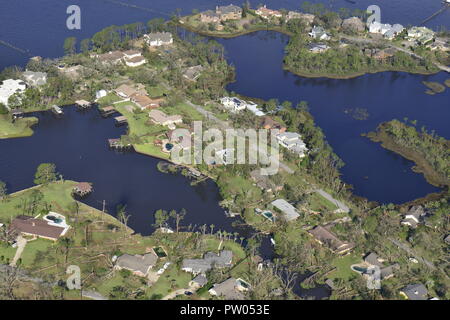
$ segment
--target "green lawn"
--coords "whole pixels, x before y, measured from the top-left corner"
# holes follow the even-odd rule
[[[155,295],[161,296],[161,298],[165,296],[169,293],[178,289],[187,288],[189,283],[192,279],[192,275],[189,273],[183,271],[176,266],[172,264],[160,277],[156,283],[147,290],[147,296],[150,298]]]
[[[158,98],[163,96],[163,94],[167,94],[167,90],[164,87],[157,85],[158,86],[148,87],[146,89],[148,93],[151,98]]]
[[[347,281],[356,276],[357,276],[357,273],[351,270],[350,266],[354,264],[360,263],[362,260],[360,256],[354,254],[350,254],[343,257],[338,257],[333,260],[332,264],[335,268],[336,266],[336,270],[329,274],[327,278],[336,279],[342,279]]]
[[[53,241],[44,239],[39,239],[28,242],[22,254],[21,258],[23,266],[28,267],[32,265],[41,267],[49,265],[45,260],[41,260],[34,264],[36,256],[39,251],[44,253],[48,258],[48,255],[53,254],[50,250],[52,248],[56,245]]]
[[[6,115],[0,115],[0,139],[12,138],[23,137],[27,137],[32,135],[34,131],[30,128],[37,123],[38,123],[38,119],[35,117],[29,117],[18,119],[13,124]]]
[[[122,100],[122,99],[117,96],[117,95],[113,93],[109,93],[108,95],[104,97],[99,99],[98,102],[100,106],[104,106],[111,105],[115,102]]]

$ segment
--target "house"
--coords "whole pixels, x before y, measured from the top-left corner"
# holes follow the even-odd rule
[[[26,87],[26,85],[22,80],[6,79],[8,80],[4,80],[0,86],[0,103],[4,104],[7,108],[8,106],[8,101],[10,97],[17,93],[21,93],[25,91]]]
[[[268,9],[265,4],[264,6],[259,7],[256,11],[255,9],[255,14],[256,14],[263,18],[268,20],[274,18],[280,18],[282,17],[282,13],[280,11],[276,10]]]
[[[251,101],[250,101],[246,103],[246,109],[251,112],[255,115],[260,117],[265,115],[265,113],[258,108],[258,105]]]
[[[227,109],[234,113],[236,113],[240,111],[245,110],[247,106],[247,103],[244,101],[236,97],[224,97],[220,99],[221,104]]]
[[[433,31],[425,27],[413,27],[409,29],[408,30],[408,37],[410,40],[414,40],[417,44],[424,45],[434,40],[435,34]]]
[[[343,254],[353,249],[354,245],[341,240],[337,238],[337,236],[325,227],[319,225],[308,231],[308,233],[314,237],[316,241],[323,245],[325,245],[331,250],[335,253]]]
[[[401,289],[400,294],[406,298],[406,299],[413,300],[427,300],[428,292],[426,288],[423,284],[419,283],[420,284],[411,284]]]
[[[200,21],[204,23],[219,23],[221,20],[221,15],[211,10],[208,10],[201,13],[200,14]]]
[[[158,100],[154,100],[145,95],[138,93],[136,93],[131,96],[131,101],[141,108],[141,110],[143,110],[147,108],[157,108],[160,106]]]
[[[322,53],[328,50],[330,47],[324,44],[316,43],[312,43],[308,45],[308,47],[309,51],[313,53]]]
[[[444,241],[448,244],[450,244],[450,234],[448,235],[444,238]]]
[[[132,87],[126,84],[123,84],[113,91],[121,98],[130,99],[130,97],[136,93],[136,90]]]
[[[175,129],[175,124],[182,123],[182,118],[180,115],[176,115],[168,116],[163,112],[155,109],[150,111],[149,116],[151,120],[155,123],[160,125],[167,126],[172,129]]]
[[[218,254],[211,252],[206,253],[202,259],[184,259],[182,262],[182,270],[190,273],[197,274],[203,274],[213,268],[223,268],[232,266],[232,259],[233,255],[232,251],[227,250],[223,250]]]
[[[146,63],[146,59],[145,58],[141,56],[136,56],[138,57],[128,58],[130,59],[125,59],[125,64],[129,67],[137,67],[142,65]]]
[[[208,282],[208,281],[205,275],[199,274],[194,279],[189,282],[189,286],[192,287],[197,288],[197,289],[202,287],[206,285]]]
[[[442,38],[435,38],[433,42],[427,45],[427,47],[431,49],[432,51],[436,50],[445,51],[450,51],[450,42],[448,39]]]
[[[216,6],[216,12],[220,17],[221,21],[234,20],[240,19],[242,16],[242,8],[238,6],[231,4],[230,5],[224,6]]]
[[[309,36],[315,39],[324,40],[330,40],[331,38],[322,27],[318,26],[314,26],[309,34]]]
[[[250,175],[252,179],[258,187],[266,192],[270,192],[269,193],[282,190],[283,186],[278,186],[270,180],[268,176],[264,175],[261,175],[261,169],[257,169],[250,172]]]
[[[43,220],[36,219],[30,216],[20,215],[13,220],[10,225],[11,230],[26,235],[34,236],[55,241],[59,238],[64,235],[67,230],[63,227],[52,225],[47,221]]]
[[[421,221],[422,219],[426,214],[425,209],[421,206],[414,206],[410,208],[410,209],[406,214],[401,222],[401,224],[406,225],[413,228],[416,228]]]
[[[365,30],[365,25],[361,19],[357,17],[349,17],[351,18],[344,19],[342,23],[342,28],[345,30],[356,33],[364,32]]]
[[[204,68],[200,65],[196,65],[198,66],[193,66],[186,69],[185,73],[183,75],[185,78],[191,81],[195,81],[200,75]]]
[[[306,152],[308,151],[306,144],[302,141],[301,136],[300,134],[293,132],[284,132],[277,135],[277,139],[280,145],[281,145],[289,150],[294,153],[298,154],[300,158],[301,157],[304,157]]]
[[[271,201],[271,205],[275,207],[278,210],[284,215],[284,219],[289,222],[295,220],[300,216],[298,212],[295,207],[294,207],[285,200],[283,199],[278,199],[272,202]]]
[[[128,50],[123,52],[124,59],[131,59],[142,56],[142,55],[141,51],[137,50]]]
[[[121,269],[125,269],[130,271],[137,276],[146,277],[151,269],[155,266],[158,259],[158,257],[154,252],[150,252],[143,255],[133,255],[125,254],[121,256],[117,259],[115,267],[120,270]]]
[[[225,298],[227,300],[241,300],[245,299],[245,298],[244,294],[240,291],[239,292],[239,287],[236,279],[234,278],[230,278],[219,284],[214,284],[214,285],[209,291],[210,294],[214,296],[221,296]]]
[[[364,259],[364,261],[368,264],[374,266],[382,267],[383,265],[382,261],[381,260],[376,253],[372,252],[371,251]]]
[[[36,87],[44,85],[47,83],[47,73],[43,72],[42,72],[25,71],[22,75],[25,80],[26,83],[30,86]]]
[[[151,33],[144,35],[144,39],[146,43],[150,46],[157,46],[168,45],[173,43],[173,37],[171,33],[167,32],[158,32],[154,33]]]
[[[305,24],[309,25],[313,24],[315,17],[313,14],[301,13],[302,12],[293,11],[289,11],[286,17],[286,21],[289,21],[293,19],[298,19],[302,20]]]
[[[384,35],[385,33],[391,29],[392,29],[392,25],[388,24],[383,24],[377,21],[373,21],[369,26],[369,33],[373,33],[380,34]]]
[[[394,271],[400,269],[400,265],[396,263],[394,264],[380,269],[380,279],[383,280],[388,279],[394,276]]]
[[[96,57],[98,61],[99,61],[103,64],[110,64],[115,65],[121,63],[123,58],[124,58],[124,54],[120,51],[110,51],[110,52],[103,54],[93,56]]]
[[[96,98],[97,100],[102,98],[106,96],[107,95],[107,91],[102,89],[102,90],[97,91],[96,94]]]
[[[261,123],[261,127],[264,129],[268,130],[273,129],[277,129],[282,133],[286,131],[286,127],[282,125],[268,116],[264,116],[262,119]]]

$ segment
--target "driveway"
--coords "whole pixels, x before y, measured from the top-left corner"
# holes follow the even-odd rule
[[[27,243],[27,240],[25,239],[20,235],[17,238],[17,249],[14,257],[11,263],[10,262],[10,266],[16,266],[17,261],[19,260]]]

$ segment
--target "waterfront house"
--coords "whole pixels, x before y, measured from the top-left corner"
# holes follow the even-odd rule
[[[413,228],[416,228],[426,214],[425,209],[421,206],[414,206],[410,208],[410,209],[406,214],[403,219],[402,218],[401,224],[406,225]]]
[[[244,101],[236,97],[224,97],[220,99],[221,104],[227,109],[234,113],[237,113],[241,111],[246,109],[247,105],[248,104]]]
[[[265,116],[265,113],[261,110],[259,109],[257,104],[251,101],[248,101],[246,104],[246,109],[251,112],[255,115],[259,117]]]
[[[227,300],[241,300],[245,299],[245,297],[243,293],[239,290],[240,285],[239,287],[237,280],[234,278],[229,278],[221,283],[215,284],[214,285],[209,291],[210,294],[214,296],[222,297]]]
[[[407,299],[412,300],[427,300],[428,294],[428,292],[426,288],[423,284],[419,283],[417,284],[411,284],[401,289],[400,294]]]
[[[314,237],[316,241],[323,245],[325,245],[331,250],[335,253],[342,254],[349,252],[350,250],[354,248],[353,244],[343,241],[337,238],[337,236],[325,227],[319,225],[308,231],[308,233]]]
[[[273,129],[277,129],[282,133],[286,131],[286,127],[282,125],[268,116],[264,116],[262,119],[261,123],[261,127],[264,129],[268,130]]]
[[[369,26],[369,33],[374,33],[383,35],[392,28],[392,25],[388,24],[383,24],[377,21],[373,21]]]
[[[96,94],[96,100],[100,99],[106,96],[107,95],[107,91],[102,89],[102,90],[97,91]]]
[[[223,250],[218,254],[211,252],[206,253],[202,259],[184,259],[182,262],[182,270],[196,275],[199,274],[203,274],[213,268],[224,268],[232,266],[232,259],[233,255],[232,251],[227,250]]]
[[[191,81],[195,81],[201,74],[204,68],[200,65],[196,65],[198,66],[194,66],[187,68],[183,75],[185,78]]]
[[[314,26],[309,34],[309,36],[315,39],[324,40],[326,41],[331,39],[331,38],[322,27],[318,26]]]
[[[365,25],[363,21],[360,18],[356,17],[349,17],[351,18],[344,19],[342,23],[342,28],[345,30],[356,33],[364,32],[365,30]]]
[[[59,66],[58,69],[59,72],[72,80],[76,80],[80,77],[82,72],[82,71],[86,68],[80,65],[76,65],[69,67]]]
[[[0,103],[4,104],[8,108],[8,104],[9,98],[15,94],[19,94],[24,92],[26,88],[26,85],[22,80],[8,79],[2,82],[0,86]]]
[[[313,24],[315,17],[313,14],[301,13],[302,12],[293,11],[289,11],[286,17],[286,22],[291,20],[294,19],[299,19],[307,25],[309,26],[309,25]]]
[[[25,71],[22,75],[26,83],[30,86],[36,87],[44,85],[47,83],[47,73],[43,72],[42,72]]]
[[[147,277],[149,271],[157,264],[158,256],[154,252],[150,252],[143,255],[133,255],[125,254],[119,257],[116,262],[115,268],[119,270],[124,269],[131,271],[135,275],[143,277]]]
[[[21,215],[13,219],[10,226],[11,230],[23,235],[34,236],[55,241],[63,235],[64,235],[67,230],[63,227],[52,225],[47,221],[43,220],[36,219],[30,216]]]
[[[169,45],[173,43],[173,37],[171,33],[167,32],[154,32],[156,33],[151,33],[144,35],[144,41],[150,46],[154,47],[156,46]]]
[[[155,109],[150,111],[149,116],[152,121],[156,124],[167,126],[171,129],[175,129],[175,124],[183,123],[182,122],[182,117],[179,115],[174,115],[170,116],[166,115],[164,112]]]
[[[146,63],[146,59],[145,58],[141,56],[136,56],[138,57],[128,58],[130,59],[125,59],[125,64],[129,67],[138,67]]]
[[[280,11],[276,10],[268,9],[265,4],[264,6],[259,7],[256,11],[255,9],[255,14],[256,14],[263,18],[268,20],[274,18],[280,18],[282,17],[282,13]]]
[[[211,10],[208,10],[201,13],[200,14],[200,21],[204,23],[219,23],[221,20],[221,15]]]
[[[309,51],[313,53],[322,53],[327,51],[330,47],[324,44],[316,43],[312,43],[308,45],[308,47]]]
[[[128,50],[123,52],[124,59],[131,59],[142,56],[142,55],[141,51],[137,50]]]
[[[139,85],[131,86],[127,84],[122,84],[122,85],[115,89],[114,92],[120,97],[127,100],[131,100],[134,94],[135,95],[147,95],[147,93],[144,86],[143,85]]]
[[[146,109],[147,108],[157,108],[160,106],[159,101],[160,100],[154,100],[145,95],[137,93],[131,96],[130,100],[134,103],[142,110]]]
[[[233,20],[241,19],[242,15],[242,8],[238,6],[231,4],[230,5],[224,6],[216,6],[216,15],[217,13],[220,17],[221,22],[222,21]]]
[[[277,199],[270,204],[283,214],[285,220],[289,222],[295,220],[300,216],[298,212],[295,207],[294,207],[285,200],[283,199]]]
[[[286,148],[292,152],[298,154],[300,158],[305,156],[305,154],[308,150],[305,143],[301,140],[301,135],[295,132],[284,132],[277,135],[277,139],[280,145],[281,145]]]
[[[450,51],[450,43],[449,39],[441,38],[435,38],[433,42],[428,44],[427,47],[431,49],[429,50],[435,51],[433,50],[447,51],[445,52]]]
[[[413,27],[409,29],[408,30],[408,38],[411,40],[415,41],[417,44],[424,45],[434,40],[435,34],[433,31],[425,27]]]

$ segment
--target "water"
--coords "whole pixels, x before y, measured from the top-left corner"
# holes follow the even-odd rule
[[[38,165],[45,162],[55,163],[58,171],[68,180],[93,182],[94,192],[83,201],[89,205],[101,209],[105,199],[108,212],[114,215],[118,204],[125,204],[130,215],[129,226],[141,234],[148,235],[154,230],[152,226],[154,219],[153,214],[157,209],[173,210],[187,209],[187,215],[181,224],[186,227],[190,224],[199,226],[205,224],[209,227],[213,223],[216,230],[235,231],[231,223],[237,219],[227,218],[218,203],[221,199],[217,187],[212,180],[192,187],[189,179],[180,175],[163,174],[155,168],[159,160],[132,152],[126,153],[118,153],[109,149],[107,145],[107,139],[119,137],[125,133],[125,127],[116,127],[112,118],[104,119],[94,110],[87,112],[78,112],[74,107],[64,108],[65,115],[58,119],[48,112],[36,113],[40,120],[32,137],[15,139],[0,140],[0,147],[2,151],[0,159],[0,179],[6,182],[9,192],[18,191],[33,185],[34,174]]]
[[[315,79],[302,78],[282,69],[283,65],[284,48],[288,40],[287,36],[274,32],[263,31],[235,38],[218,40],[226,47],[228,61],[235,66],[237,71],[236,82],[229,85],[227,89],[247,96],[258,97],[265,99],[276,98],[280,101],[289,100],[296,104],[303,100],[307,101],[318,125],[322,128],[334,151],[346,164],[341,171],[344,182],[353,185],[355,194],[384,203],[403,203],[439,190],[426,182],[423,175],[414,173],[411,169],[414,164],[360,135],[375,129],[379,123],[397,118],[402,119],[418,120],[418,127],[423,126],[435,130],[437,134],[448,139],[450,135],[450,128],[447,123],[450,118],[450,89],[439,95],[431,96],[426,94],[422,81],[437,81],[442,82],[450,76],[443,72],[431,76],[415,75],[398,72],[388,72],[365,75],[354,79],[338,80],[321,78]],[[343,111],[349,108],[366,108],[370,117],[366,120],[356,120]]]

